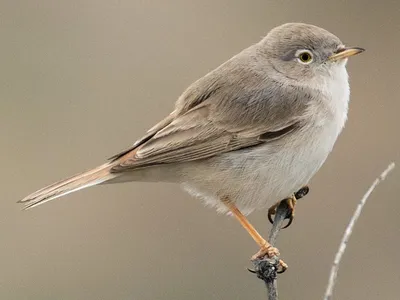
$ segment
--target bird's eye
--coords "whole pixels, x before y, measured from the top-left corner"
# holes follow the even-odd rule
[[[312,62],[313,60],[313,56],[311,52],[307,50],[301,50],[297,55],[298,61],[304,64],[308,64]]]

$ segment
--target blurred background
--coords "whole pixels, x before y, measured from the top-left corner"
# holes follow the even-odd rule
[[[1,159],[0,244],[0,299],[128,299],[143,300],[166,299],[266,299],[264,284],[247,271],[250,255],[257,251],[256,245],[234,219],[217,214],[173,185],[137,183],[105,186],[84,190],[25,213],[15,202],[38,188],[101,163],[110,156],[130,145],[155,123],[168,114],[180,93],[192,82],[265,35],[271,28],[286,22],[301,21],[321,26],[338,35],[346,45],[365,47],[368,51],[348,63],[352,92],[348,123],[326,164],[312,181],[310,194],[299,202],[294,224],[280,236],[278,246],[290,269],[279,278],[281,299],[320,299],[324,293],[331,265],[343,232],[360,199],[371,183],[391,161],[400,161],[399,129],[400,1],[257,1],[208,0],[194,1],[52,1],[48,0],[22,1],[1,0],[0,5],[0,155]],[[340,269],[335,299],[398,299],[400,237],[400,169],[397,168],[373,193],[355,229]],[[265,236],[270,228],[265,212],[257,212],[249,218]]]

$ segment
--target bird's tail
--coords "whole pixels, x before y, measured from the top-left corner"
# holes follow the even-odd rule
[[[112,163],[107,163],[98,167],[77,175],[71,177],[55,183],[39,190],[29,195],[23,199],[17,202],[26,204],[24,210],[29,209],[49,201],[79,190],[92,186],[103,183],[107,181],[116,177],[117,175],[110,172],[112,167]]]

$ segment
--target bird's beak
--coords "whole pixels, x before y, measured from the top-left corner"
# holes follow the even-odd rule
[[[334,54],[329,57],[328,56],[328,61],[335,61],[350,57],[351,56],[361,53],[365,51],[365,49],[358,47],[342,47],[344,48],[339,48]]]

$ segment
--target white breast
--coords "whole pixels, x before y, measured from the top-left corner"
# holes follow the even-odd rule
[[[316,88],[319,89],[324,96],[322,99],[323,100],[322,107],[318,107],[327,113],[328,120],[333,120],[336,128],[337,134],[341,132],[347,119],[348,107],[350,92],[349,84],[348,79],[348,75],[347,71],[345,67],[346,61],[343,61],[333,66],[330,70],[330,77],[322,77],[326,79],[316,81],[315,84]]]

